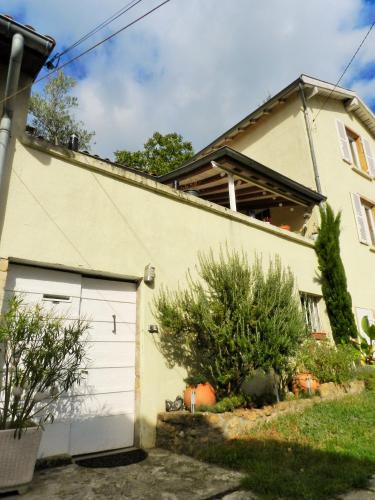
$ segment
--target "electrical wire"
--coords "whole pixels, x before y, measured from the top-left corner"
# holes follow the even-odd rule
[[[336,83],[324,101],[321,107],[317,112],[315,116],[312,121],[315,122],[319,115],[319,114],[324,108],[333,93],[339,84],[349,68],[360,50],[368,37],[370,34],[375,24],[375,20],[374,20],[370,27],[365,36],[362,40],[360,44],[351,58],[349,62],[346,66],[344,70]]]
[[[93,45],[76,56],[67,61],[46,74],[38,79],[34,82],[30,84],[26,85],[9,96],[4,98],[0,101],[0,105],[18,95],[26,90],[30,89],[33,85],[39,83],[53,74],[59,71],[63,68],[76,61],[82,57],[98,47],[116,36],[125,30],[134,25],[148,16],[172,0],[164,0],[164,1],[121,28],[115,32]]]
[[[62,51],[54,55],[46,64],[51,63],[55,60],[60,58],[75,48],[95,34],[108,25],[120,17],[138,4],[144,0],[133,0],[127,4],[123,7],[107,18],[101,23],[93,28],[88,32],[71,45]]]

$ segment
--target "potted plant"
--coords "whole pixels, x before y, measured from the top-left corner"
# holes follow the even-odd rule
[[[23,490],[32,479],[44,422],[52,422],[54,417],[53,405],[60,396],[81,380],[82,374],[82,364],[85,359],[86,342],[82,337],[89,327],[87,322],[78,320],[66,322],[55,313],[45,311],[41,305],[27,306],[21,296],[15,296],[9,300],[7,311],[0,317],[0,475],[0,492],[15,490]]]
[[[215,391],[213,387],[207,380],[207,378],[202,375],[198,374],[187,377],[184,381],[186,382],[187,386],[184,392],[184,405],[186,409],[191,409],[192,397],[192,392],[195,391],[195,405],[198,406],[204,405],[207,406],[212,406],[216,404],[216,395]]]

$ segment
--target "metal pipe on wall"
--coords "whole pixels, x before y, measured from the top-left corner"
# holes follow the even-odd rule
[[[9,146],[10,141],[15,98],[10,97],[18,91],[19,80],[24,48],[24,38],[20,33],[13,34],[10,58],[7,77],[4,96],[5,101],[0,124],[0,191],[1,193]]]

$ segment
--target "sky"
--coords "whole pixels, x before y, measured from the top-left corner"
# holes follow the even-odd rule
[[[163,133],[178,132],[198,151],[257,107],[269,96],[276,93],[303,73],[335,84],[375,17],[375,0],[262,0],[170,0],[167,4],[87,55],[65,68],[65,72],[79,80],[74,92],[80,103],[77,117],[84,122],[87,128],[96,132],[92,152],[112,159],[114,151],[123,149],[136,150],[156,131]],[[129,2],[125,0],[3,0],[1,8],[2,13],[10,14],[20,22],[34,26],[39,33],[52,35],[57,42],[55,52],[60,52]],[[375,108],[375,27],[340,85],[357,90],[371,108]],[[163,0],[142,0],[138,5],[94,36],[64,56],[60,62],[65,62],[157,5]]]

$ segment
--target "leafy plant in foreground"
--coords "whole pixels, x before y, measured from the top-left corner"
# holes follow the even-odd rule
[[[40,305],[26,306],[22,298],[14,296],[9,302],[7,311],[0,318],[0,430],[15,429],[19,436],[24,428],[36,420],[40,423],[54,418],[50,407],[59,397],[82,379],[82,364],[85,360],[86,346],[83,337],[89,326],[85,321],[72,321],[68,323],[54,314],[46,311]]]

